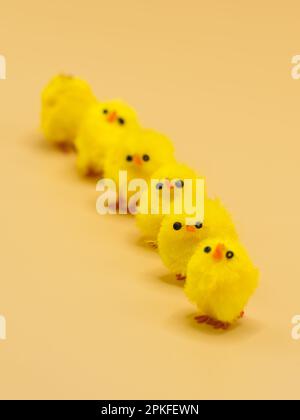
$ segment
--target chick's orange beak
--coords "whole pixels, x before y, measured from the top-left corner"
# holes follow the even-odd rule
[[[225,246],[222,244],[218,244],[212,256],[215,261],[220,261],[222,260],[224,256]]]
[[[108,115],[107,120],[110,124],[111,123],[115,122],[117,120],[118,116],[116,112],[112,112]]]
[[[186,226],[186,228],[187,232],[194,233],[196,232],[196,227],[194,226]]]
[[[167,181],[167,187],[169,190],[173,190],[174,189],[174,185],[169,181]]]
[[[143,162],[143,161],[139,155],[134,155],[133,158],[133,162],[138,166],[142,166]]]

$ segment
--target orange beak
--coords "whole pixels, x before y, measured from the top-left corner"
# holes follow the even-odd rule
[[[174,189],[174,187],[170,181],[168,180],[167,179],[166,184],[168,189],[170,190]]]
[[[194,226],[186,226],[186,228],[187,232],[194,233],[196,232],[196,227]]]
[[[224,255],[225,247],[223,244],[218,244],[213,254],[212,255],[213,259],[217,261],[221,261],[222,260]]]
[[[134,155],[133,160],[134,163],[138,166],[142,166],[143,162],[143,161],[139,155]]]
[[[118,117],[117,113],[115,112],[113,112],[109,114],[107,118],[107,121],[110,123],[112,123],[116,121]]]

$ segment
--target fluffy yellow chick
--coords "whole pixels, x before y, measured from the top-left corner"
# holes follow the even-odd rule
[[[236,230],[230,215],[219,200],[205,199],[205,211],[204,220],[199,220],[193,225],[188,224],[190,218],[186,214],[182,215],[175,215],[167,216],[163,219],[160,231],[158,237],[158,249],[163,262],[170,271],[176,274],[178,280],[184,280],[186,277],[188,263],[195,252],[201,241],[209,237],[220,236],[237,238]]]
[[[183,198],[184,196],[185,181],[190,180],[194,183],[195,179],[203,179],[192,169],[186,165],[175,162],[164,166],[154,173],[150,181],[148,191],[145,191],[141,199],[141,205],[136,218],[137,225],[147,243],[152,246],[157,247],[157,239],[163,218],[166,214],[163,209],[163,202],[170,199],[171,211],[173,210],[172,205],[176,194],[176,190],[181,190]],[[151,203],[154,199],[158,200],[158,213],[154,214],[151,210]],[[151,190],[151,186],[156,181],[155,191]],[[155,196],[151,197],[153,193]]]
[[[104,177],[113,180],[118,191],[120,188],[127,189],[128,200],[135,192],[128,191],[126,185],[121,185],[119,176],[121,171],[126,172],[128,182],[138,179],[143,180],[147,183],[150,179],[154,172],[164,165],[175,160],[174,153],[174,147],[171,141],[164,135],[150,129],[136,128],[129,131],[123,135],[117,145],[109,151],[105,164]],[[118,200],[122,199],[121,195]]]
[[[51,143],[63,147],[68,147],[73,146],[74,140],[78,132],[83,116],[86,111],[96,100],[90,87],[86,82],[76,77],[65,75],[58,75],[52,79],[44,89],[42,93],[41,127],[46,139]]]
[[[104,165],[108,152],[117,145],[119,140],[123,133],[133,129],[138,126],[138,120],[136,112],[124,102],[120,100],[113,100],[103,103],[97,103],[90,107],[85,116],[82,123],[77,137],[75,141],[75,145],[78,153],[77,162],[78,171],[83,175],[102,175],[104,170]]]
[[[197,305],[200,315],[195,318],[200,323],[206,323],[213,326],[218,329],[222,328],[227,329],[234,321],[243,316],[243,312],[245,307],[258,285],[259,272],[254,266],[249,257],[246,251],[238,241],[228,238],[224,239],[220,238],[211,238],[205,240],[198,245],[197,251],[193,256],[188,264],[187,279],[185,287],[185,292],[190,301]]]

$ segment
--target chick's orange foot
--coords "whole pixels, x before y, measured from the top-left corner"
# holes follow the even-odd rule
[[[177,274],[176,277],[177,280],[180,281],[185,281],[186,280],[186,276],[179,274]]]
[[[72,152],[74,152],[74,148],[73,145],[66,143],[62,143],[58,145],[58,149],[62,152],[66,154],[68,154]]]
[[[103,176],[103,172],[98,171],[92,167],[88,167],[86,170],[86,174],[85,172],[86,177],[91,178],[97,178],[101,179]]]
[[[231,326],[229,325],[231,324],[220,321],[218,321],[208,316],[196,316],[195,319],[199,324],[206,324],[213,327],[213,328],[218,330],[223,329],[221,330],[226,330]]]
[[[156,241],[152,240],[148,240],[147,242],[146,240],[146,245],[154,249],[158,249],[158,245]]]

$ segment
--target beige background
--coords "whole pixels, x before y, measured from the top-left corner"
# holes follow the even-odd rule
[[[300,53],[299,1],[150,0],[20,1],[2,1],[0,17],[0,52],[7,58],[7,81],[0,81],[1,215],[0,313],[6,316],[8,340],[0,343],[0,398],[298,398],[300,377],[300,343],[291,340],[291,317],[300,312],[299,201],[299,115],[300,81],[291,79],[291,57]],[[244,241],[262,271],[261,286],[248,309],[246,320],[224,335],[197,326],[192,321],[194,309],[185,299],[180,286],[171,280],[156,254],[140,246],[134,223],[129,217],[99,217],[95,211],[96,193],[92,182],[81,180],[74,169],[74,155],[64,156],[46,146],[37,130],[40,90],[50,77],[60,71],[74,72],[89,80],[100,98],[123,97],[137,108],[144,123],[169,134],[176,144],[179,158],[206,174],[211,194],[220,195],[233,213]]]

